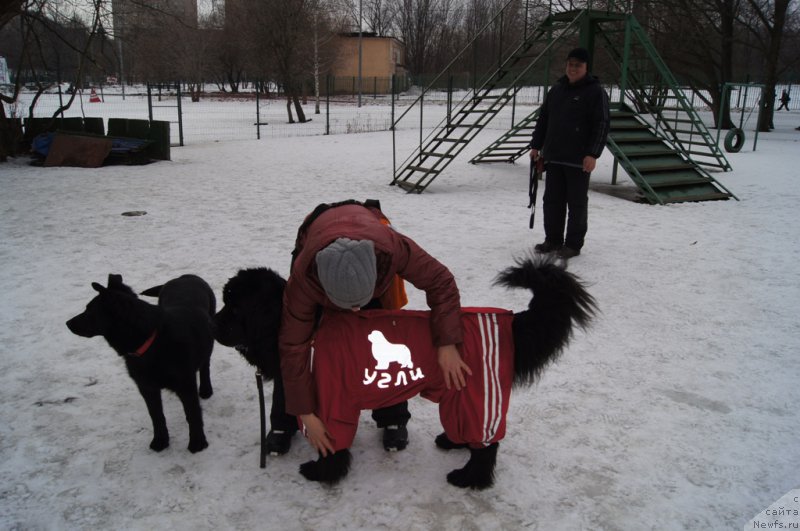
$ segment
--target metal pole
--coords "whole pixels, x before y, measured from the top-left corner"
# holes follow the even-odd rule
[[[331,76],[329,73],[326,77],[326,135],[330,135],[330,103],[331,81]]]
[[[120,56],[119,62],[120,70],[120,77],[119,81],[122,89],[122,96],[123,102],[125,99],[125,87],[123,61],[123,54],[122,39],[119,37],[117,37],[118,41],[119,56]]]
[[[391,89],[391,123],[392,125],[391,128],[393,132],[395,129],[395,100],[394,96],[395,88],[396,74],[393,74],[390,79],[391,86],[390,91]]]
[[[393,167],[392,176],[394,181],[396,174],[396,138],[395,115],[395,103],[394,96],[395,88],[396,74],[393,74],[391,78],[391,108],[392,128],[391,126],[392,134],[392,153]]]
[[[449,128],[452,118],[452,110],[453,88],[453,74],[450,74],[448,79],[447,100],[447,124]]]
[[[424,92],[420,98],[420,130],[419,132],[420,158],[422,153],[423,135],[423,121],[424,99]]]
[[[516,101],[518,89],[516,87],[516,81],[512,87],[512,105],[511,126],[513,128],[515,124]]]
[[[153,114],[152,95],[151,91],[152,91],[151,85],[149,82],[147,85],[147,90],[148,112],[148,116],[150,121],[152,122],[153,120]]]
[[[362,84],[362,54],[363,56],[362,47],[362,28],[363,24],[362,13],[362,0],[359,0],[359,15],[358,42],[358,107],[361,108]]]
[[[257,137],[260,141],[260,124],[261,126],[260,117],[260,94],[259,96],[260,88],[257,82],[256,85],[256,117]]]
[[[182,96],[181,89],[181,85],[179,81],[177,84],[177,103],[178,115],[179,137],[179,145],[184,146],[183,124],[182,121],[182,104],[181,100]]]

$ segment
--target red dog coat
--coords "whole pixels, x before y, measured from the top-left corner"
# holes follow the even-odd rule
[[[315,381],[319,406],[316,414],[325,424],[336,451],[350,447],[355,436],[361,410],[381,408],[396,404],[419,394],[439,405],[441,423],[448,438],[455,443],[468,443],[471,447],[478,448],[501,440],[505,433],[505,421],[513,377],[513,339],[511,327],[513,316],[511,311],[494,308],[463,308],[461,318],[465,342],[459,346],[460,354],[472,371],[463,390],[447,389],[437,359],[437,348],[432,344],[428,311],[394,310],[369,310],[357,312],[331,311],[324,313],[315,337],[312,356],[312,371]]]

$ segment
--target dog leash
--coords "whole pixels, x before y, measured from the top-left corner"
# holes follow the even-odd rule
[[[533,230],[535,214],[538,186],[538,182],[544,169],[544,159],[540,156],[535,160],[531,159],[529,175],[529,201],[528,208],[531,209],[531,213],[529,221],[529,228]]]

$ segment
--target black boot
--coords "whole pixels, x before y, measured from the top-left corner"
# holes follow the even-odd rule
[[[563,245],[545,239],[545,241],[534,246],[534,251],[538,253],[550,253],[559,251]]]
[[[494,482],[494,471],[496,463],[496,457],[499,443],[494,443],[484,448],[476,449],[470,449],[471,455],[470,459],[463,468],[451,471],[447,476],[447,481],[453,485],[462,488],[469,488],[482,490],[492,486]]]
[[[287,453],[290,450],[292,442],[292,438],[296,431],[270,430],[266,438],[266,446],[267,454],[274,456],[282,455]]]
[[[408,444],[408,432],[405,426],[392,425],[384,427],[383,438],[383,445],[386,451],[395,452],[400,451],[406,448]]]

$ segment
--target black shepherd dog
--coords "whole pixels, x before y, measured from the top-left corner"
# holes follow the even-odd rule
[[[90,301],[84,312],[67,321],[67,326],[74,334],[84,337],[103,336],[109,344],[125,361],[129,374],[136,384],[145,402],[153,424],[154,436],[150,446],[152,450],[161,451],[169,446],[169,436],[162,406],[161,389],[169,389],[177,394],[183,405],[190,432],[189,451],[195,454],[208,446],[203,427],[202,413],[199,398],[209,398],[213,393],[210,377],[210,358],[213,347],[212,319],[216,309],[216,300],[212,290],[204,280],[194,275],[184,275],[159,286],[146,290],[143,295],[158,296],[158,306],[139,299],[132,289],[123,283],[120,275],[110,274],[107,287],[92,282],[98,295]],[[196,374],[200,370],[199,394]]]
[[[574,327],[586,328],[597,310],[595,301],[578,278],[546,255],[534,255],[501,272],[494,283],[500,286],[529,289],[534,295],[525,311],[514,313],[512,322],[514,385],[529,385],[535,382],[546,366],[557,358],[570,341]],[[282,293],[286,281],[270,269],[260,268],[241,271],[226,284],[224,305],[215,321],[218,342],[228,346],[236,346],[251,364],[264,368],[264,374],[275,376],[278,370],[278,334]],[[448,474],[448,482],[459,487],[481,489],[493,485],[498,442],[484,448],[470,449],[471,455],[467,465]],[[308,479],[334,485],[349,473],[351,454],[345,449],[302,465],[299,472]],[[435,438],[437,446],[445,450],[467,448],[467,444],[454,444],[444,433]],[[326,396],[319,396],[321,402]]]

